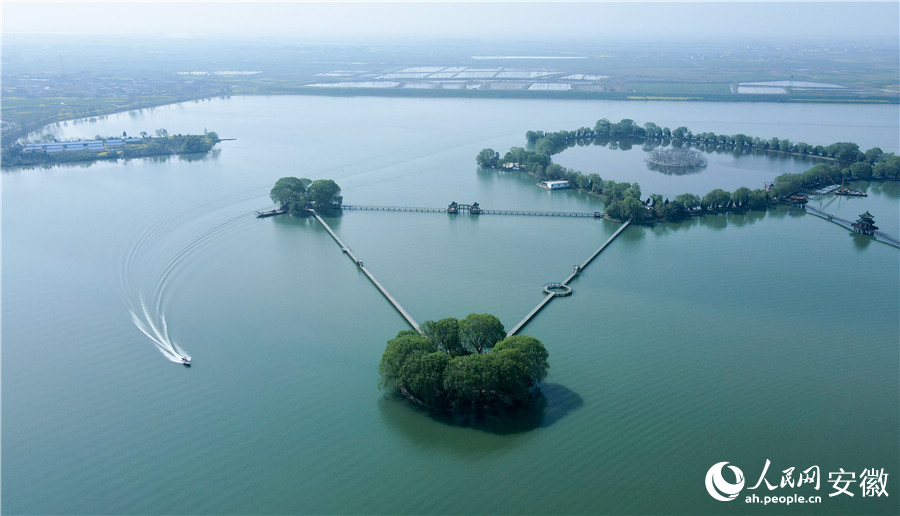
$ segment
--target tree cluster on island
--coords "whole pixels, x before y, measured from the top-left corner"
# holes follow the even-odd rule
[[[401,331],[395,338],[388,341],[378,369],[380,375],[379,388],[393,386],[406,398],[430,410],[460,414],[464,413],[497,412],[522,406],[528,403],[541,381],[545,378],[549,368],[547,351],[539,340],[525,335],[506,336],[503,326],[497,318],[490,314],[471,314],[462,319],[448,318],[422,323],[422,334],[412,330]]]
[[[862,152],[856,143],[839,142],[826,146],[816,146],[775,138],[765,140],[744,135],[717,135],[711,132],[693,133],[684,126],[673,130],[650,123],[641,126],[628,118],[614,124],[602,118],[597,121],[593,129],[585,127],[572,131],[563,130],[554,132],[528,131],[525,138],[534,150],[514,146],[503,156],[488,147],[476,155],[476,163],[483,168],[502,168],[506,164],[516,164],[539,180],[567,180],[575,188],[600,196],[606,205],[605,214],[611,218],[622,220],[632,219],[638,222],[656,219],[679,220],[694,214],[713,213],[729,210],[765,210],[776,201],[803,191],[844,179],[883,179],[900,177],[900,157],[876,147]],[[680,194],[671,200],[655,194],[642,201],[639,184],[604,180],[597,173],[587,174],[552,163],[551,156],[577,143],[605,143],[610,141],[617,142],[659,142],[695,146],[703,150],[731,147],[753,149],[765,152],[786,152],[835,160],[830,164],[820,163],[801,173],[786,173],[776,177],[770,190],[740,187],[734,193],[716,188],[703,196],[691,193]]]
[[[130,141],[120,146],[110,146],[107,142],[111,140],[119,140],[120,136],[110,137],[95,136],[93,141],[102,141],[105,145],[102,150],[86,150],[49,152],[45,150],[35,151],[25,151],[25,144],[17,143],[4,150],[2,156],[2,167],[42,165],[106,160],[127,159],[145,157],[208,153],[220,139],[216,132],[207,131],[202,134],[181,134],[169,135],[167,129],[156,129],[156,137],[152,137],[146,132],[141,132],[140,141]],[[67,143],[50,136],[43,138],[43,143]],[[127,137],[127,133],[123,132],[122,138]]]
[[[270,198],[282,209],[295,216],[304,216],[309,215],[311,209],[327,215],[341,209],[342,199],[340,187],[331,179],[321,179],[313,181],[307,178],[283,177],[278,180],[270,191]]]
[[[699,151],[681,148],[673,148],[663,149],[657,148],[648,153],[646,160],[652,164],[667,167],[705,167],[707,164],[707,160]]]

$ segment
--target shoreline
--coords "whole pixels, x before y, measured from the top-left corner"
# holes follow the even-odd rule
[[[775,99],[773,95],[751,94],[730,94],[726,95],[696,94],[688,96],[676,94],[641,95],[629,92],[540,91],[522,90],[473,90],[398,88],[361,88],[313,87],[302,85],[287,87],[266,92],[231,92],[229,96],[246,95],[288,95],[321,96],[414,97],[423,98],[474,98],[496,99],[507,98],[511,99],[562,100],[611,100],[645,102],[651,101],[702,102],[740,102],[790,103],[893,104],[900,104],[900,96],[861,96],[852,98],[809,95],[796,95]]]

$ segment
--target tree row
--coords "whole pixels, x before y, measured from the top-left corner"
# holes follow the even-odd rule
[[[795,153],[815,157],[829,158],[848,163],[865,161],[874,166],[880,162],[887,162],[894,157],[894,153],[885,153],[876,146],[862,153],[857,144],[850,142],[837,142],[826,146],[818,145],[814,146],[803,142],[792,142],[788,139],[780,139],[776,137],[765,139],[739,134],[728,135],[711,132],[694,133],[686,127],[679,127],[673,130],[648,122],[642,126],[629,119],[624,119],[617,123],[613,123],[604,118],[597,121],[593,128],[583,127],[573,131],[563,130],[554,132],[530,131],[526,132],[526,141],[534,144],[537,151],[549,155],[555,154],[565,149],[568,144],[580,140],[600,138],[629,138],[663,140],[667,139],[765,150]]]

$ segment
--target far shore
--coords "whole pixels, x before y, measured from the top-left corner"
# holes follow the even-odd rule
[[[75,116],[50,117],[35,121],[16,120],[14,109],[17,101],[35,101],[31,98],[4,98],[4,111],[11,110],[6,116],[8,122],[18,122],[22,129],[7,132],[4,136],[4,148],[20,139],[54,124],[100,116],[106,116],[203,100],[236,96],[274,96],[279,95],[351,97],[455,98],[478,99],[589,100],[700,102],[737,102],[843,104],[900,104],[900,96],[887,97],[863,96],[851,98],[818,96],[813,94],[778,97],[771,95],[738,94],[726,95],[697,94],[689,96],[660,94],[649,96],[617,92],[537,91],[497,90],[406,89],[398,88],[315,88],[301,85],[273,89],[269,91],[231,91],[195,97],[184,97],[173,99],[154,98],[144,102],[139,101],[129,104],[127,99],[121,99],[121,103],[112,104],[113,99],[97,99],[97,106]],[[59,98],[62,103],[69,98]]]

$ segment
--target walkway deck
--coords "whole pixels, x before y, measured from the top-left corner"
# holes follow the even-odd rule
[[[566,286],[571,281],[601,253],[604,249],[630,225],[631,220],[628,220],[599,247],[581,264],[573,268],[573,272],[560,283]],[[541,301],[521,320],[507,333],[507,337],[515,335],[557,295],[551,294],[547,294],[543,300]]]
[[[482,209],[480,214],[493,215],[513,215],[536,216],[573,217],[599,218],[599,212],[576,212],[554,211],[507,210],[502,210]],[[415,207],[393,206],[363,205],[342,205],[342,209],[349,210],[383,211],[406,212],[433,213],[447,213],[447,208]]]
[[[407,322],[412,328],[421,333],[420,325],[414,319],[363,264],[363,263],[335,233],[329,225],[316,213],[312,212],[315,217],[342,249],[342,252],[348,256],[378,289]]]
[[[523,327],[556,296],[552,294],[547,294],[542,301],[537,304],[532,310],[507,333],[507,337],[513,336]]]

